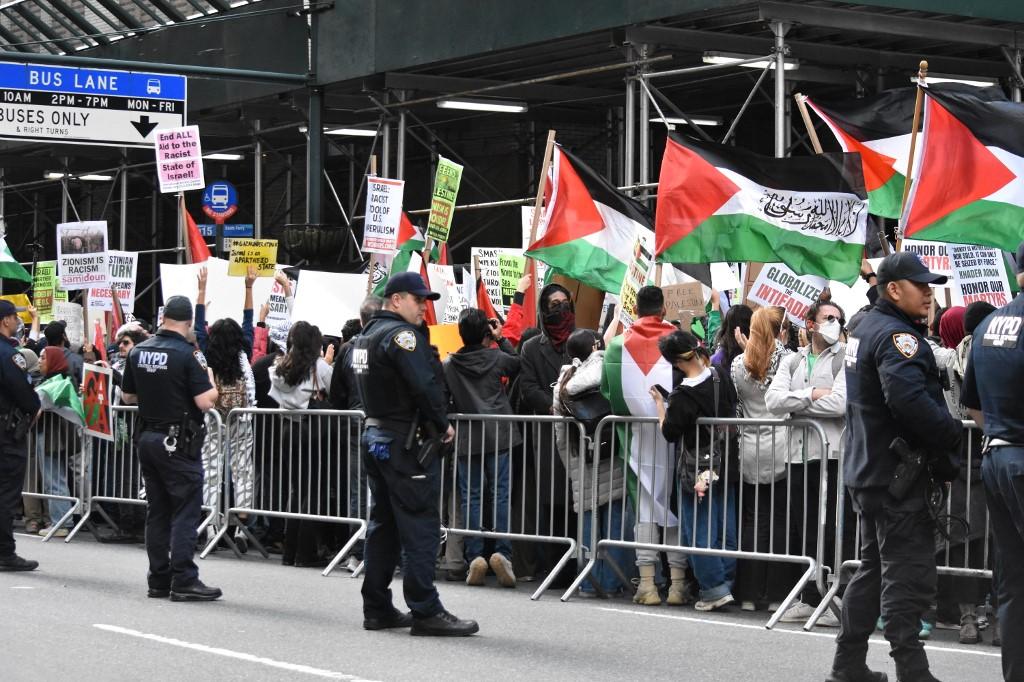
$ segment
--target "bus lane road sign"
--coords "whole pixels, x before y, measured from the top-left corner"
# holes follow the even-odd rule
[[[181,128],[186,122],[187,79],[183,76],[162,74],[30,64],[0,63],[0,138],[37,140],[51,142],[153,148],[155,128]]]

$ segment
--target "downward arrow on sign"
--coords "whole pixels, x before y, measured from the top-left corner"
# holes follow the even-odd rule
[[[158,123],[153,122],[151,123],[148,115],[141,115],[139,121],[131,121],[132,124],[142,137],[145,138],[157,127]]]

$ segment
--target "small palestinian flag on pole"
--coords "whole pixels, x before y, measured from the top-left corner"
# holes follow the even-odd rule
[[[404,210],[401,215],[397,237],[397,249],[392,256],[378,255],[376,261],[376,267],[386,272],[386,276],[379,278],[375,277],[376,284],[373,289],[373,293],[378,296],[383,296],[387,281],[392,273],[404,272],[408,270],[412,253],[420,253],[425,247],[425,238],[422,230],[411,221]],[[432,256],[436,258],[440,255],[435,243]]]
[[[859,275],[867,224],[866,194],[859,154],[839,153],[777,159],[718,144],[672,135],[667,141],[660,174],[656,228],[656,259],[660,262],[783,262],[798,274],[817,275],[845,283],[853,283]]]
[[[990,246],[1013,252],[1024,239],[1024,105],[1010,102],[986,102],[958,93],[927,89],[924,108],[924,130],[919,159],[902,221],[904,238]]]
[[[32,282],[32,276],[14,257],[2,236],[0,236],[0,278],[13,279],[28,282]]]

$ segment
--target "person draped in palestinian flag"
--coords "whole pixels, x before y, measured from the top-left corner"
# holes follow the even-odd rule
[[[647,286],[637,293],[636,321],[624,334],[616,337],[608,344],[602,372],[601,392],[609,401],[615,415],[639,417],[658,417],[657,407],[649,391],[656,385],[670,392],[674,386],[672,365],[662,357],[658,345],[659,339],[675,331],[675,327],[664,320],[664,298],[660,288]],[[642,543],[679,544],[679,522],[672,510],[671,497],[676,485],[675,446],[664,439],[657,424],[647,423],[616,424],[618,452],[628,457],[630,472],[628,487],[636,512],[635,539]],[[656,551],[636,550],[641,581],[633,602],[644,605],[660,605],[662,601],[654,580],[660,561]],[[669,553],[668,558],[672,579],[667,598],[670,605],[683,605],[686,601],[685,577],[687,564],[685,554]]]
[[[990,246],[1014,253],[1024,237],[1024,105],[1010,102],[986,102],[960,93],[940,91],[928,88],[925,93],[921,154],[913,174],[911,189],[902,219],[903,238]]]

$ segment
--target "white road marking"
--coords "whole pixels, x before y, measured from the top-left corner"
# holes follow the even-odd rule
[[[23,590],[31,590],[36,588],[32,586],[31,586],[11,586],[10,589]]]
[[[764,626],[751,624],[730,622],[711,619],[655,613],[605,607],[596,607],[600,610],[609,612],[675,620],[743,629],[755,630],[763,632],[767,631]],[[931,645],[925,645],[924,649],[930,651],[938,651],[959,654],[976,655],[999,658],[1001,653],[969,650],[960,648]],[[834,640],[836,635],[827,633],[810,632],[780,628],[775,628],[771,632],[822,638]],[[888,646],[888,641],[880,637],[871,637],[868,642],[871,644]]]
[[[324,678],[357,682],[372,682],[361,677],[299,664],[284,662],[241,652],[189,642],[112,625],[94,623],[93,627],[106,631],[130,636],[179,647],[254,663],[295,673],[302,673]]]

